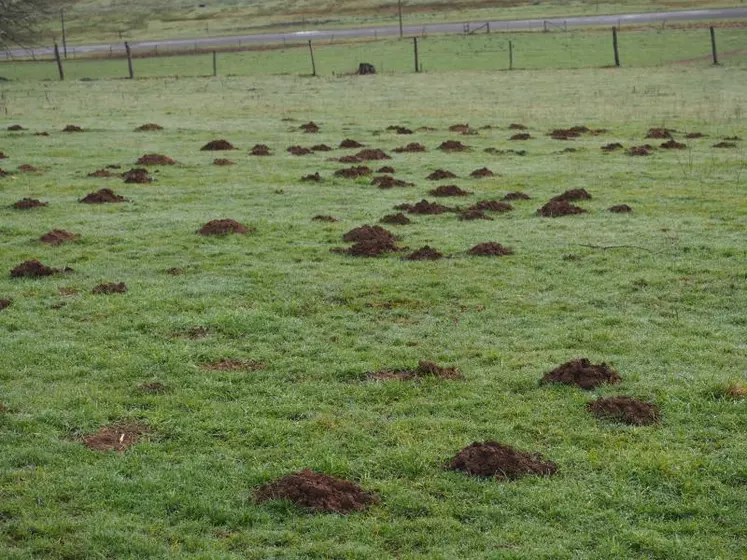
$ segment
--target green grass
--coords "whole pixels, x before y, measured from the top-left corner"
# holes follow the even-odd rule
[[[314,79],[288,76],[49,83],[10,82],[2,85],[3,126],[19,122],[50,137],[0,132],[4,170],[29,162],[44,173],[0,178],[2,207],[26,195],[47,200],[49,207],[24,212],[1,208],[2,266],[6,271],[27,258],[76,269],[69,275],[33,281],[0,277],[0,298],[11,297],[14,305],[0,312],[0,400],[8,409],[0,415],[0,556],[12,559],[51,558],[742,558],[746,551],[747,401],[724,398],[723,388],[745,378],[745,152],[710,148],[721,136],[745,135],[743,66],[644,69],[437,73]],[[460,222],[452,215],[418,217],[396,232],[407,247],[433,246],[452,257],[432,264],[403,261],[397,256],[361,260],[329,252],[352,227],[376,221],[398,203],[429,197],[425,175],[439,166],[455,171],[475,201],[522,189],[534,197],[491,222]],[[253,504],[253,487],[303,467],[353,479],[382,497],[379,506],[348,516],[305,514],[286,504]],[[414,140],[430,148],[426,154],[394,155],[395,176],[417,183],[415,188],[381,191],[361,181],[331,179],[340,151],[298,158],[284,153],[289,144],[336,143],[347,136],[387,150]],[[490,438],[541,454],[559,464],[558,476],[505,483],[477,480],[443,469],[441,464],[470,442]],[[578,355],[609,363],[621,372],[623,383],[593,392],[536,384],[545,371]],[[633,395],[656,402],[662,408],[662,425],[637,429],[596,421],[583,408],[596,395]],[[648,159],[600,153],[602,143],[641,144],[650,125],[707,133],[682,152],[659,151]],[[415,364],[420,358],[458,366],[466,378],[463,382],[371,383],[360,381],[364,371]],[[153,432],[122,455],[90,452],[76,438],[118,419],[140,419]],[[84,175],[108,163],[130,164],[152,150],[177,158],[179,166],[160,168],[152,185],[126,185],[117,179],[90,179]],[[534,212],[548,198],[571,187],[592,192],[585,216],[539,219]],[[445,155],[435,149],[455,122],[497,127],[458,139],[475,147],[470,153]],[[224,216],[257,228],[255,235],[212,239],[193,233],[206,221]],[[199,365],[222,357],[266,361],[267,368],[254,372],[204,372]],[[231,169],[209,165],[218,154],[198,151],[205,142],[223,136],[238,146]],[[568,143],[548,139],[546,130],[580,123],[610,132]],[[472,259],[463,253],[477,242],[493,240],[511,246],[516,254],[500,259]],[[77,198],[107,185],[133,202],[106,206],[78,205]],[[35,240],[52,227],[77,232],[81,241],[51,249]],[[372,133],[392,124],[438,127],[439,131],[403,136]],[[127,295],[93,296],[90,290],[101,281],[126,281]],[[536,140],[508,142],[508,123],[526,123]],[[155,380],[171,387],[164,395],[142,395],[136,386]],[[271,158],[251,158],[245,151],[259,141],[275,149]],[[484,154],[485,147],[527,149],[525,157]],[[484,181],[464,177],[484,164],[501,175]],[[167,127],[160,133],[134,133],[133,127],[152,120]],[[319,135],[301,134],[296,127],[310,119],[323,126]],[[619,202],[632,205],[633,215],[612,215],[604,209]],[[326,180],[318,185],[298,182],[302,175],[319,170]],[[208,337],[194,341],[183,334],[197,325],[208,329]],[[90,129],[81,135],[58,132],[68,122]],[[312,223],[314,214],[334,214],[340,223]],[[185,267],[182,277],[165,274],[169,267]],[[59,296],[62,287],[77,289],[76,296]]]

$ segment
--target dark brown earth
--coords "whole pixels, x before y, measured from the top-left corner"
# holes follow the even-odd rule
[[[454,209],[434,202],[430,202],[424,199],[419,202],[411,206],[407,209],[408,213],[415,214],[433,215],[440,214],[447,212],[454,211]]]
[[[687,147],[684,143],[680,143],[674,140],[675,139],[670,139],[670,140],[661,144],[660,147],[663,149],[672,149],[683,150],[687,148]]]
[[[425,178],[429,180],[441,180],[454,178],[458,177],[455,174],[447,170],[440,169],[433,172]]]
[[[532,139],[532,138],[531,134],[527,133],[519,133],[511,136],[510,139],[512,141],[524,141]]]
[[[161,154],[151,153],[153,154],[146,154],[142,156],[138,159],[136,163],[140,165],[174,165],[178,162],[172,158]]]
[[[253,228],[249,228],[234,220],[230,219],[220,219],[216,220],[211,220],[196,232],[203,235],[224,235],[237,233],[238,234],[246,234],[254,231]]]
[[[312,216],[312,221],[329,222],[336,222],[340,221],[338,219],[328,215],[317,215],[313,217]]]
[[[475,256],[504,256],[513,254],[512,250],[503,246],[499,243],[493,242],[484,242],[476,245],[469,250],[467,254]]]
[[[124,282],[116,283],[111,282],[107,283],[102,283],[94,287],[91,294],[98,295],[108,295],[127,292],[127,288]]]
[[[12,305],[12,299],[0,299],[0,310],[3,310],[7,308],[11,305]]]
[[[350,178],[355,178],[365,176],[373,174],[372,173],[371,169],[365,166],[356,166],[348,168],[338,170],[333,173],[336,177]]]
[[[647,133],[646,138],[649,139],[667,139],[672,138],[672,133],[676,132],[675,130],[664,128],[650,128]]]
[[[336,160],[331,160],[333,161],[337,161],[341,163],[359,163],[363,160],[354,155],[345,155],[347,156],[343,156]]]
[[[22,131],[26,130],[24,127],[18,124],[14,125],[11,125],[7,127],[7,130],[10,131]]]
[[[220,158],[218,158],[213,160],[213,165],[220,166],[231,166],[236,164],[232,161],[228,159]]]
[[[312,154],[314,152],[310,149],[302,146],[295,145],[287,148],[287,152],[291,154],[291,155],[300,156]]]
[[[29,164],[22,164],[18,166],[18,170],[19,172],[32,173],[38,173],[39,171],[38,169],[33,166]]]
[[[262,144],[257,144],[252,147],[249,153],[250,155],[257,156],[270,156],[271,154],[270,148],[266,145]]]
[[[600,398],[587,404],[587,409],[599,418],[615,420],[628,424],[635,425],[649,425],[657,423],[660,417],[659,409],[654,405],[640,401],[630,397],[622,396]]]
[[[629,149],[627,153],[631,156],[649,156],[651,153],[651,147],[647,145],[641,146],[634,146]]]
[[[10,275],[13,278],[22,278],[20,277],[35,278],[50,276],[59,273],[60,269],[55,269],[42,264],[39,260],[27,260],[17,266],[11,270]]]
[[[169,388],[165,384],[158,382],[151,382],[149,383],[145,383],[138,386],[137,389],[140,392],[154,394],[162,394],[168,392]]]
[[[320,152],[325,152],[332,151],[331,147],[325,144],[316,144],[318,145],[313,145],[310,149],[315,152],[319,151]]]
[[[691,139],[697,139],[705,137],[706,135],[702,133],[698,132],[690,132],[692,133],[687,133],[684,138]]]
[[[378,225],[371,226],[367,224],[353,229],[347,232],[343,236],[343,240],[347,242],[354,242],[374,240],[394,241],[395,237],[392,233]]]
[[[103,188],[96,192],[90,193],[78,202],[91,204],[96,203],[117,203],[124,202],[128,199],[114,193],[111,189]]]
[[[54,246],[58,246],[66,242],[71,242],[76,240],[78,236],[76,234],[63,230],[54,229],[46,233],[40,237],[40,241]]]
[[[483,443],[475,442],[461,450],[447,465],[448,469],[464,472],[473,476],[490,477],[500,480],[515,479],[530,475],[541,476],[548,476],[557,473],[557,466],[554,462],[545,461],[541,455],[537,453],[532,454],[519,451],[509,446],[493,441],[486,441]]]
[[[321,182],[322,180],[321,176],[320,176],[319,172],[315,172],[314,174],[310,174],[302,177],[300,181],[307,182]]]
[[[458,141],[451,140],[440,143],[438,150],[446,151],[465,151],[469,149],[469,147],[465,145]]]
[[[513,154],[519,156],[526,156],[528,152],[525,150],[519,150],[507,149],[509,150],[498,149],[494,147],[489,147],[482,150],[486,153],[497,155]]]
[[[406,225],[411,223],[410,219],[402,213],[393,214],[384,216],[380,221],[382,223],[396,225]]]
[[[463,190],[456,185],[442,185],[435,189],[430,190],[429,192],[432,196],[441,197],[456,197],[467,196],[473,193]]]
[[[400,180],[388,175],[383,175],[385,176],[374,177],[371,184],[377,186],[382,189],[387,189],[397,187],[411,187],[415,184]]]
[[[320,129],[320,128],[317,124],[312,121],[307,123],[300,126],[299,129],[306,133],[317,133]]]
[[[0,168],[0,177],[4,177],[9,175],[9,173]],[[0,159],[2,159],[1,157]]]
[[[437,260],[443,258],[443,254],[427,245],[416,250],[403,258],[406,260],[420,261],[423,260]]]
[[[379,149],[364,149],[354,155],[361,161],[370,161],[387,160],[392,158],[383,151]]]
[[[154,131],[163,130],[163,127],[155,123],[146,123],[136,128],[135,131]]]
[[[412,153],[425,152],[427,148],[421,144],[417,143],[410,143],[405,146],[395,148],[392,150],[396,153]]]
[[[474,208],[469,208],[459,214],[459,219],[465,221],[470,221],[479,219],[492,221],[494,219],[489,216],[482,210]]]
[[[485,167],[482,167],[484,168],[477,169],[471,172],[471,177],[476,178],[492,177],[495,175],[492,171]]]
[[[287,500],[302,508],[310,510],[316,513],[334,513],[345,514],[356,511],[361,511],[378,500],[374,494],[365,491],[359,486],[346,480],[319,473],[315,473],[310,470],[306,470],[284,476],[270,483],[258,487],[254,492],[255,502],[261,503],[271,500]]]
[[[34,133],[34,136],[47,137],[49,136],[49,133],[45,131],[40,132]]]
[[[106,169],[99,169],[87,175],[89,177],[100,178],[104,178],[113,176],[112,172]]]
[[[93,434],[83,438],[84,445],[90,449],[98,451],[112,451],[123,452],[137,442],[141,436],[149,431],[146,426],[136,422],[126,422],[103,427]]]
[[[571,204],[565,200],[551,200],[537,211],[540,216],[547,217],[556,217],[568,215],[585,213],[584,209]]]
[[[387,253],[399,251],[393,241],[390,240],[374,239],[370,240],[360,241],[355,244],[344,252],[352,256],[365,257],[375,257]]]
[[[527,128],[524,124],[513,123],[509,125],[508,129],[511,130],[526,130]]]
[[[394,168],[390,166],[383,166],[376,171],[377,173],[388,174],[392,174],[396,172],[395,168]]]
[[[181,275],[185,273],[185,269],[180,267],[172,267],[168,269],[165,272],[173,276],[177,276]]]
[[[4,152],[0,151],[0,160],[5,159],[8,157]]]
[[[545,374],[541,380],[540,384],[553,383],[557,383],[571,385],[575,385],[585,390],[589,390],[606,383],[609,384],[615,384],[621,381],[620,375],[614,370],[610,368],[604,363],[596,365],[590,363],[589,359],[583,358],[579,358],[570,361]]]
[[[383,381],[396,380],[400,381],[409,380],[415,380],[432,377],[454,380],[460,380],[464,378],[457,367],[443,367],[439,366],[433,362],[421,360],[418,365],[414,370],[409,369],[391,370],[383,370],[366,374],[367,378],[379,381]]]
[[[632,208],[628,205],[626,204],[622,204],[620,205],[616,205],[609,208],[608,211],[615,213],[628,213],[632,212]]]
[[[470,209],[475,209],[483,211],[497,212],[501,213],[513,210],[513,208],[511,204],[505,202],[501,202],[494,200],[488,200],[484,201],[480,201],[473,205]]]
[[[203,369],[210,371],[233,371],[237,370],[256,371],[266,368],[267,363],[251,360],[233,359],[225,358],[214,362],[203,363],[199,366]]]
[[[215,151],[230,150],[234,150],[235,148],[231,143],[224,139],[217,139],[209,142],[201,148],[201,151]]]
[[[503,198],[503,200],[528,200],[532,198],[528,195],[522,192],[517,191],[515,192],[510,192],[506,194]]]
[[[15,209],[28,209],[48,206],[48,202],[43,202],[39,200],[30,198],[24,198],[17,201],[10,206]]]
[[[619,143],[610,143],[605,145],[601,146],[601,150],[605,152],[611,152],[616,150],[623,149],[623,145]]]
[[[452,132],[465,133],[467,133],[471,131],[469,124],[457,124],[449,126],[448,130]]]
[[[548,134],[554,139],[559,140],[569,140],[574,139],[581,136],[582,132],[573,129],[555,129]]]
[[[728,141],[741,141],[742,139],[741,137],[735,136],[732,136],[728,137],[724,137],[723,140]]]
[[[561,194],[554,197],[550,200],[557,201],[567,201],[588,200],[592,198],[590,194],[584,189],[573,189],[565,191]]]
[[[733,142],[729,142],[723,141],[713,145],[714,148],[735,148],[737,147],[736,143]]]
[[[397,125],[391,125],[393,126],[388,126],[386,130],[389,131],[393,131],[401,135],[406,135],[413,134],[412,130],[403,126]]]
[[[724,393],[726,397],[733,399],[747,399],[747,384],[737,381],[729,384]]]
[[[354,140],[350,139],[345,139],[340,143],[339,147],[345,149],[349,149],[360,148],[364,147],[364,145]]]
[[[153,179],[147,170],[143,168],[133,168],[123,174],[124,180],[125,183],[136,184],[144,184],[151,183]]]
[[[68,125],[64,127],[62,131],[65,132],[83,132],[82,128],[76,125]]]

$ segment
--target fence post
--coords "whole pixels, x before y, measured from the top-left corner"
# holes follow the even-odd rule
[[[131,50],[128,42],[124,42],[128,62],[129,78],[130,79],[134,79],[134,73],[132,59]]]
[[[62,62],[60,56],[59,49],[57,44],[55,41],[54,46],[54,53],[58,69],[59,75],[61,81],[64,81],[64,72]]]
[[[316,70],[314,56],[312,44],[311,40],[309,40],[308,43],[310,54],[312,66],[312,76],[316,76]]]
[[[715,34],[715,30],[713,26],[711,26],[710,29],[711,44],[713,61],[713,65],[718,65],[718,58],[716,42]]]
[[[545,20],[543,20],[543,31],[546,32],[548,31],[548,27],[547,23],[549,23]]]
[[[213,71],[213,77],[217,77],[217,55],[216,51],[213,51],[212,55]]]
[[[612,29],[613,45],[615,64],[616,67],[620,67],[620,63],[618,45],[617,32],[617,28],[613,26]]]
[[[509,70],[513,70],[513,47],[512,42],[513,41],[509,40]]]
[[[490,22],[486,22],[487,34],[490,34]]]
[[[418,73],[420,70],[419,62],[418,47],[418,41],[417,37],[413,37],[414,53],[415,72]]]

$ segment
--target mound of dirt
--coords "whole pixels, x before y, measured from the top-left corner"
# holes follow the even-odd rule
[[[416,250],[403,258],[406,260],[420,261],[423,260],[437,260],[443,258],[443,254],[427,245]]]
[[[142,156],[138,159],[136,163],[140,165],[174,165],[178,162],[172,158],[161,154],[154,153],[150,154],[146,154]]]
[[[610,368],[604,363],[596,365],[590,363],[589,359],[583,358],[578,358],[570,361],[545,374],[541,380],[541,384],[552,383],[557,383],[577,386],[585,390],[589,390],[606,383],[609,384],[615,384],[621,381],[620,375],[614,370]]]
[[[467,254],[475,256],[504,256],[513,254],[512,250],[503,246],[499,243],[495,242],[482,242],[472,247],[467,253]]]
[[[528,200],[532,198],[528,195],[519,191],[511,192],[506,194],[503,198],[503,200]]]
[[[565,200],[551,200],[540,208],[537,212],[540,216],[547,217],[557,217],[561,216],[585,213],[584,209],[571,204]]]
[[[153,179],[147,170],[143,168],[133,168],[123,174],[124,180],[125,183],[134,184],[144,184],[151,183]]]
[[[387,253],[399,251],[393,241],[380,239],[372,239],[358,242],[344,252],[352,256],[365,257],[375,257]]]
[[[448,130],[452,132],[465,133],[470,131],[471,130],[469,124],[457,124],[449,126]]]
[[[484,168],[477,169],[471,172],[471,177],[476,178],[492,177],[495,175],[492,171],[485,167],[482,167]]]
[[[291,155],[300,156],[312,154],[314,152],[310,149],[302,146],[295,145],[287,148],[287,152],[291,154]]]
[[[28,209],[48,206],[48,202],[43,202],[39,200],[30,198],[24,198],[17,201],[11,205],[12,208],[17,209]]]
[[[667,139],[672,138],[672,134],[677,131],[671,129],[663,128],[650,128],[647,133],[646,138],[649,139]]]
[[[257,144],[252,147],[248,155],[259,156],[270,156],[271,154],[270,148],[266,145],[262,144]]]
[[[9,173],[0,168],[0,177],[4,177],[9,175]]]
[[[412,223],[403,213],[398,213],[384,216],[380,221],[380,223],[395,225],[406,225]]]
[[[618,213],[628,213],[632,212],[632,208],[629,205],[625,204],[620,204],[622,205],[617,205],[613,206],[608,209],[609,212]]]
[[[374,177],[371,184],[377,186],[382,189],[387,189],[397,187],[411,187],[415,184],[400,180],[388,175],[383,175],[385,176]]]
[[[723,141],[713,145],[714,148],[736,148],[737,144],[733,142],[729,142]]]
[[[128,199],[114,193],[111,189],[104,188],[94,192],[90,193],[80,200],[79,202],[84,203],[117,203],[124,202]]]
[[[435,181],[440,180],[455,178],[457,177],[455,174],[447,170],[438,169],[426,177],[426,179]]]
[[[254,231],[253,228],[249,228],[234,220],[230,219],[219,219],[209,221],[196,232],[203,235],[213,235],[242,234],[246,234]]]
[[[522,124],[517,123],[513,123],[509,125],[508,129],[511,130],[527,130],[525,129],[529,128]]]
[[[631,425],[649,425],[657,423],[660,417],[659,409],[654,405],[640,401],[631,397],[622,396],[601,398],[587,404],[587,409],[599,418],[616,420]]]
[[[58,246],[66,242],[71,242],[77,239],[77,235],[68,231],[55,229],[50,231],[46,233],[40,237],[40,241],[54,246]]]
[[[467,196],[473,193],[472,192],[463,190],[456,185],[442,185],[435,189],[430,190],[429,192],[432,196],[441,197],[454,197]]]
[[[372,170],[365,166],[355,166],[350,168],[342,169],[338,170],[334,172],[334,176],[338,177],[347,178],[356,178],[373,174],[372,173]]]
[[[12,305],[12,299],[0,299],[0,310],[3,310],[7,308],[11,305]]]
[[[394,241],[395,237],[391,232],[377,225],[371,226],[367,224],[353,229],[343,235],[343,240],[347,242],[354,242],[374,240]]]
[[[62,131],[70,133],[71,132],[81,132],[85,131],[79,126],[75,125],[68,125],[64,127]]]
[[[345,139],[340,143],[339,147],[345,149],[349,149],[362,148],[365,146],[364,145],[354,140],[350,139]]]
[[[204,363],[199,366],[203,369],[210,371],[233,371],[240,370],[257,371],[265,368],[267,363],[250,360],[232,359],[225,358],[214,362]]]
[[[525,150],[516,150],[510,149],[506,150],[498,149],[494,147],[489,147],[484,149],[484,152],[487,153],[497,155],[503,155],[508,154],[520,156],[526,156],[528,152]]]
[[[383,370],[366,374],[367,378],[379,381],[399,380],[397,381],[416,380],[431,377],[454,380],[460,380],[464,378],[457,367],[443,367],[439,366],[433,362],[420,360],[416,369]]]
[[[684,143],[680,143],[674,140],[675,139],[670,139],[670,140],[661,144],[660,147],[663,149],[672,149],[683,150],[687,148],[687,147]]]
[[[19,172],[32,173],[38,173],[39,171],[38,169],[33,166],[29,164],[23,164],[18,166],[18,170]]]
[[[608,143],[610,144],[603,145],[600,149],[604,152],[611,152],[616,150],[623,149],[623,145],[619,143]]]
[[[627,153],[631,156],[649,156],[651,153],[652,147],[648,145],[644,145],[642,146],[634,146],[629,149]]]
[[[520,133],[512,135],[509,139],[509,140],[514,141],[524,141],[529,140],[533,138],[530,133]]]
[[[312,221],[329,222],[336,222],[340,221],[338,219],[328,215],[317,215],[313,217],[312,216]]]
[[[450,140],[441,143],[438,148],[443,151],[452,152],[457,152],[469,150],[469,147],[465,145],[458,141]]]
[[[109,295],[119,293],[127,293],[127,288],[124,282],[116,283],[111,282],[109,283],[102,283],[94,287],[91,294],[98,295]]]
[[[135,131],[156,131],[163,130],[163,127],[155,123],[147,123],[135,128]]]
[[[353,155],[345,155],[347,156],[343,156],[336,160],[331,160],[333,161],[337,161],[341,163],[359,163],[362,161],[357,156]]]
[[[563,193],[552,198],[551,200],[556,201],[567,201],[588,200],[592,198],[590,194],[584,189],[572,189],[566,191]]]
[[[469,208],[459,214],[459,219],[465,221],[479,220],[479,219],[492,221],[494,219],[489,216],[482,210],[474,208]]]
[[[7,130],[10,131],[22,131],[27,130],[22,126],[18,124],[14,125],[11,125],[7,127]]]
[[[346,480],[319,473],[315,473],[309,470],[299,472],[287,475],[273,482],[261,486],[255,490],[254,495],[256,503],[261,503],[271,500],[287,500],[302,508],[318,513],[326,512],[344,514],[356,511],[361,511],[378,501],[375,495],[365,491],[359,486]]]
[[[690,132],[692,133],[687,133],[684,138],[691,139],[697,139],[705,137],[706,135],[702,133],[698,132]]]
[[[34,136],[47,137],[49,136],[49,133],[45,131],[41,131],[43,132],[38,132],[33,134]]]
[[[574,139],[581,136],[582,132],[573,128],[569,129],[556,129],[550,132],[549,135],[552,138],[558,140],[569,140]]]
[[[325,152],[332,151],[332,149],[330,146],[323,144],[319,144],[311,147],[310,149],[315,152],[319,151],[320,152]]]
[[[98,451],[116,451],[121,453],[136,443],[142,435],[148,433],[147,427],[136,422],[128,422],[103,427],[93,434],[83,438],[84,445],[90,449]]]
[[[454,209],[434,202],[430,202],[424,199],[421,200],[421,201],[407,208],[407,212],[412,214],[435,215],[453,211]]]
[[[100,178],[104,178],[113,176],[112,172],[106,169],[99,169],[87,175],[89,177]]]
[[[320,128],[317,124],[312,121],[309,122],[300,126],[299,129],[301,130],[305,133],[318,133],[320,129]]]
[[[322,180],[321,176],[320,176],[319,172],[315,172],[314,174],[310,174],[302,177],[301,180],[303,182],[321,182]]]
[[[213,160],[213,165],[220,166],[231,166],[236,164],[232,161],[228,159],[220,158],[218,158]]]
[[[389,131],[393,131],[400,135],[408,135],[413,134],[412,130],[403,126],[397,125],[391,125],[393,126],[388,126],[386,130]]]
[[[390,166],[384,166],[375,171],[377,172],[375,173],[386,174],[392,174],[396,172],[395,168],[394,168]]]
[[[231,143],[224,139],[219,139],[208,142],[199,150],[204,151],[215,151],[230,150],[234,150],[235,148]]]
[[[361,161],[370,161],[387,160],[392,158],[383,151],[379,149],[365,149],[358,152],[355,156]]]
[[[412,153],[425,152],[427,148],[421,144],[417,143],[410,143],[405,146],[395,148],[392,150],[396,153]]]
[[[497,212],[501,213],[514,210],[511,204],[505,202],[501,202],[494,200],[487,200],[485,201],[480,201],[473,205],[470,209],[475,209],[485,211]]]
[[[36,278],[54,275],[62,271],[55,269],[42,264],[39,260],[28,260],[18,265],[10,271],[10,276],[13,278],[19,278],[23,277],[32,278]]]
[[[493,441],[486,441],[483,443],[475,442],[461,450],[447,465],[448,469],[459,471],[475,476],[495,478],[499,480],[515,479],[530,475],[539,476],[548,476],[557,473],[557,466],[554,462],[545,461],[540,454],[521,452],[509,446]]]

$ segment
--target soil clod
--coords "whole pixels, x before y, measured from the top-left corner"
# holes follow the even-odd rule
[[[83,438],[83,443],[90,449],[98,451],[112,451],[123,452],[137,442],[141,436],[149,431],[145,426],[136,422],[128,422],[102,427],[95,433]]]
[[[91,204],[98,203],[117,203],[124,202],[128,199],[114,193],[111,189],[105,188],[92,193],[90,193],[78,202]]]
[[[539,453],[526,453],[494,441],[486,441],[483,443],[475,442],[461,450],[447,465],[449,469],[463,472],[475,476],[495,478],[499,480],[514,479],[529,475],[540,476],[548,476],[557,473],[557,466],[554,462],[545,461]]]
[[[483,211],[488,211],[501,213],[513,210],[513,206],[511,204],[494,200],[488,200],[484,201],[480,201],[473,205],[470,209],[475,209]]]
[[[334,172],[334,176],[339,177],[348,178],[352,179],[373,174],[372,173],[372,170],[366,166],[354,166],[352,167],[338,170]]]
[[[467,253],[467,254],[475,256],[504,256],[513,254],[512,250],[503,246],[499,243],[495,242],[482,242],[472,247]]]
[[[527,126],[517,123],[513,123],[509,125],[508,129],[511,130],[526,130]]]
[[[618,372],[609,367],[604,363],[595,365],[585,358],[578,358],[570,361],[564,364],[547,373],[542,377],[541,384],[552,383],[557,383],[571,385],[575,385],[586,390],[590,390],[603,384],[615,384],[620,382],[621,378]]]
[[[64,127],[62,131],[65,132],[71,133],[72,132],[83,132],[83,130],[80,126],[74,125],[68,125]]]
[[[618,150],[623,149],[623,145],[619,143],[610,143],[605,145],[601,146],[601,150],[604,152],[610,152]]]
[[[695,139],[704,138],[706,135],[702,133],[698,132],[690,132],[692,133],[687,133],[684,138],[691,139]]]
[[[551,200],[556,201],[569,201],[588,200],[592,198],[590,194],[584,189],[572,189],[566,191],[563,193],[552,198]]]
[[[557,217],[569,215],[585,213],[584,209],[571,204],[566,200],[551,200],[539,209],[537,212],[540,216],[547,217]]]
[[[532,198],[528,195],[519,191],[511,192],[506,194],[503,198],[503,200],[528,200]]]
[[[156,131],[163,130],[162,126],[155,123],[147,123],[135,128],[135,131]]]
[[[509,139],[512,141],[524,141],[529,140],[533,138],[530,133],[519,133],[512,135]]]
[[[408,213],[414,214],[435,215],[453,211],[455,209],[434,202],[430,202],[424,199],[419,202],[407,208]]]
[[[479,220],[479,219],[492,221],[494,219],[487,215],[483,210],[472,207],[464,211],[459,214],[459,219],[465,221]]]
[[[246,234],[254,231],[253,228],[249,228],[238,222],[232,219],[220,219],[209,221],[198,230],[198,233],[204,235],[217,235],[240,234]]]
[[[417,153],[426,151],[426,147],[421,144],[417,143],[410,143],[405,146],[398,147],[392,150],[396,153]]]
[[[609,208],[608,211],[614,213],[628,213],[632,212],[632,208],[628,205],[626,204],[622,204],[620,205],[616,205]]]
[[[213,160],[213,165],[220,166],[231,166],[236,164],[232,161],[228,159],[222,158],[218,158]]]
[[[343,235],[343,240],[347,242],[355,242],[375,240],[394,241],[395,237],[392,233],[378,225],[371,226],[367,224],[353,229]]]
[[[322,177],[320,176],[319,172],[315,172],[315,173],[304,176],[301,179],[302,182],[320,182],[322,181]]]
[[[29,164],[22,164],[18,166],[18,170],[19,172],[30,173],[38,173],[39,171],[37,168]]]
[[[649,139],[668,139],[672,138],[672,134],[677,131],[671,129],[665,128],[650,128],[647,133],[646,138]]]
[[[332,216],[326,215],[317,215],[313,217],[312,216],[312,221],[326,222],[330,222],[330,223],[339,221],[338,219]]]
[[[204,151],[215,151],[230,150],[234,150],[235,148],[231,143],[224,139],[219,139],[208,142],[199,150]]]
[[[737,144],[733,142],[722,141],[713,145],[714,148],[725,148],[723,149],[736,148]]]
[[[634,146],[629,149],[627,153],[631,156],[650,156],[652,148],[650,145],[643,145],[641,146]]]
[[[427,245],[416,250],[403,258],[406,260],[420,261],[423,260],[437,260],[443,258],[443,254]]]
[[[11,125],[7,127],[7,130],[10,131],[21,131],[28,130],[22,126],[18,124],[14,125]]]
[[[434,181],[449,179],[458,177],[455,174],[447,170],[440,169],[433,172],[425,178]]]
[[[46,233],[40,237],[40,241],[54,246],[58,246],[64,243],[75,241],[78,237],[76,234],[63,230],[54,229]]]
[[[471,177],[476,178],[492,177],[495,175],[492,171],[485,167],[482,167],[484,168],[477,169],[471,172]]]
[[[305,133],[318,133],[320,129],[320,128],[317,124],[312,121],[309,122],[300,126],[299,129],[301,130]]]
[[[355,140],[349,139],[345,139],[340,143],[339,147],[345,149],[349,149],[362,148],[365,146],[364,145]]]
[[[102,283],[94,287],[91,294],[98,295],[108,295],[127,292],[127,288],[124,282],[114,283],[115,282]]]
[[[660,417],[659,409],[654,405],[640,401],[631,397],[621,396],[615,397],[601,398],[587,404],[587,409],[599,418],[615,420],[632,425],[649,425],[657,423]]]
[[[0,299],[0,311],[5,309],[12,305],[12,299]]]
[[[394,168],[390,166],[384,166],[375,171],[381,174],[392,174],[396,172],[395,168]]]
[[[415,184],[407,182],[403,180],[400,180],[388,175],[384,175],[382,176],[374,177],[371,184],[377,186],[382,189],[387,189],[397,187],[411,187]]]
[[[152,153],[150,154],[146,154],[142,156],[137,160],[137,164],[142,165],[152,165],[156,166],[169,165],[174,165],[178,162],[172,158],[162,154]]]
[[[35,208],[48,206],[48,202],[43,202],[39,200],[30,198],[24,198],[17,201],[10,206],[15,209],[22,209],[22,210]]]
[[[674,140],[675,139],[670,139],[670,140],[661,144],[660,147],[663,149],[672,149],[683,150],[687,148],[687,147],[684,143],[680,143]]]
[[[10,272],[10,276],[13,278],[20,278],[24,277],[29,278],[37,278],[54,275],[60,272],[60,270],[49,267],[34,259],[25,261],[14,268]]]
[[[323,144],[316,144],[318,145],[313,145],[310,149],[315,152],[319,151],[320,152],[325,152],[332,151],[332,149],[330,146]]]
[[[113,176],[112,172],[106,169],[99,169],[87,175],[88,177],[99,178],[105,178]]]
[[[384,254],[399,251],[393,241],[382,239],[371,239],[369,240],[359,241],[348,249],[343,251],[344,252],[352,256],[363,257],[375,257]]]
[[[250,155],[257,156],[270,156],[271,154],[270,148],[266,145],[262,144],[257,144],[252,147],[249,153]]]
[[[459,141],[449,140],[450,141],[445,141],[440,144],[438,149],[449,152],[458,152],[465,151],[469,150],[469,147],[463,144]]]
[[[458,197],[467,196],[473,193],[469,191],[465,191],[456,185],[442,185],[435,189],[430,190],[429,192],[432,196],[441,197]]]
[[[302,156],[311,154],[314,152],[310,149],[302,146],[295,145],[287,148],[287,152],[295,156]]]
[[[372,161],[387,160],[392,158],[383,151],[379,149],[364,149],[354,155],[361,161]]]
[[[380,221],[380,223],[395,225],[406,225],[411,223],[410,219],[402,213],[393,214],[384,216]]]
[[[133,168],[123,174],[124,182],[130,184],[144,184],[151,183],[153,179],[147,170],[143,168]]]

